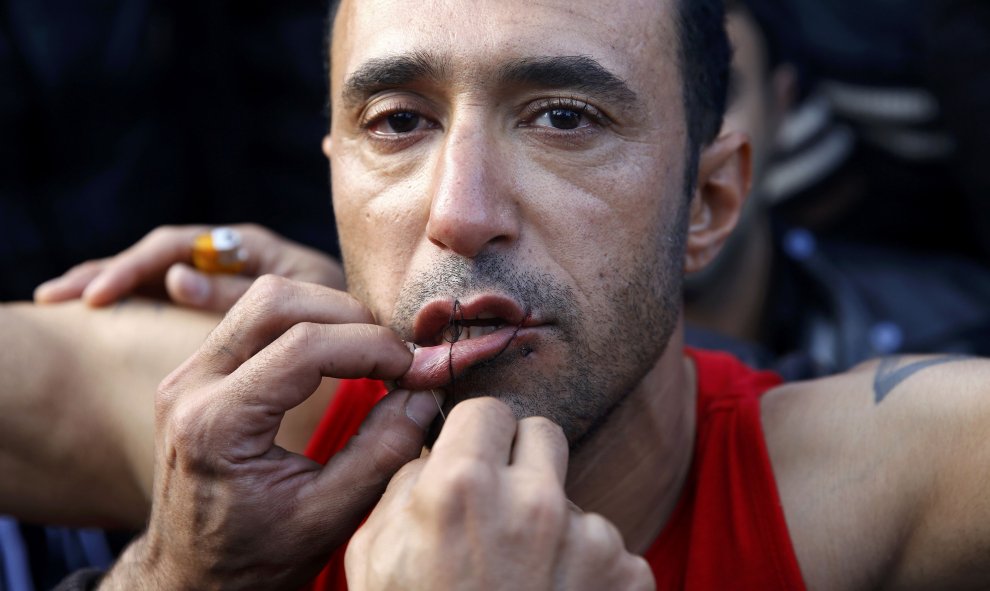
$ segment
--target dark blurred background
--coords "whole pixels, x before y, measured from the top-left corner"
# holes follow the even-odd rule
[[[332,253],[337,252],[325,161],[319,146],[326,127],[323,46],[325,3],[290,0],[271,2],[120,0],[2,0],[0,10],[0,300],[31,298],[32,288],[81,261],[115,254],[160,224],[259,222],[289,237]]]

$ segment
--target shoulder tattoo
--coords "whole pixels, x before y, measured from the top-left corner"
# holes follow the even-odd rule
[[[972,357],[964,355],[945,355],[941,356],[925,359],[902,365],[903,357],[899,356],[887,357],[882,359],[876,371],[874,382],[875,403],[879,404],[899,385],[920,371],[940,365],[971,359]]]

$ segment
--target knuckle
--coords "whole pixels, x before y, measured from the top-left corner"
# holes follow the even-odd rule
[[[163,419],[168,416],[173,408],[179,404],[192,399],[196,391],[205,385],[198,369],[201,351],[191,357],[161,380],[156,390],[154,399],[155,403],[156,416]]]
[[[516,422],[515,416],[507,405],[498,399],[491,397],[478,397],[465,400],[455,406],[451,411],[450,416],[453,417],[456,413],[467,416],[474,415],[478,415],[484,418],[486,422],[503,423]]]
[[[500,422],[511,423],[515,426],[516,418],[510,407],[502,401],[492,397],[486,397],[484,398],[479,398],[479,409],[485,413],[491,413]]]
[[[472,499],[492,489],[494,484],[494,475],[490,467],[479,461],[465,458],[450,462],[441,476],[437,479],[438,489],[442,490],[446,496],[453,498]]]
[[[281,303],[289,298],[291,289],[289,280],[273,274],[264,274],[253,281],[241,301],[241,305],[253,314],[261,316],[266,316],[274,312],[280,307]]]
[[[157,243],[169,240],[178,232],[178,228],[173,225],[161,225],[150,231],[146,236],[144,240],[148,242],[153,242]]]
[[[519,423],[525,423],[526,428],[531,429],[539,434],[542,439],[553,440],[557,445],[567,446],[567,439],[561,426],[546,417],[537,416],[523,418]]]
[[[96,260],[89,260],[76,265],[70,269],[69,273],[87,273],[91,271],[100,269],[105,265],[105,261],[101,259]]]
[[[272,238],[276,235],[267,228],[256,223],[248,222],[249,223],[238,224],[233,227],[245,237],[266,238]]]
[[[277,297],[287,295],[287,291],[289,286],[289,281],[285,278],[281,276],[269,273],[259,276],[252,284],[251,290],[261,297],[266,298]]]
[[[626,570],[628,577],[628,583],[627,587],[633,591],[653,591],[656,587],[655,579],[651,568],[648,563],[644,558],[629,554],[626,560]]]
[[[317,346],[324,335],[319,325],[311,322],[302,322],[294,325],[287,330],[278,340],[278,342],[284,352],[291,357],[296,357]]]
[[[546,532],[550,534],[558,534],[562,531],[568,517],[569,512],[563,492],[558,486],[535,486],[529,488],[522,497],[519,513],[527,527],[539,532]]]
[[[160,418],[165,417],[180,398],[182,393],[188,364],[184,364],[166,376],[159,384],[156,392],[155,401],[155,406],[156,416]]]
[[[541,416],[530,416],[521,420],[536,429],[537,429],[547,433],[557,433],[564,434],[560,426],[549,418]]]
[[[178,444],[189,440],[202,430],[199,427],[202,418],[198,408],[194,408],[194,405],[187,403],[177,403],[173,408],[167,419],[167,428],[177,445],[177,447],[186,447]]]
[[[180,460],[189,468],[201,470],[208,465],[209,450],[213,447],[209,440],[211,417],[200,405],[183,402],[174,405],[164,423],[162,431],[164,436],[163,445],[169,455]]]
[[[624,549],[624,545],[618,531],[609,521],[599,514],[589,513],[577,517],[583,520],[581,530],[584,544],[597,554],[616,553]]]
[[[411,461],[406,462],[402,467],[397,470],[390,480],[388,487],[391,488],[400,486],[407,480],[417,478],[421,472],[426,462],[426,458],[418,458]]]

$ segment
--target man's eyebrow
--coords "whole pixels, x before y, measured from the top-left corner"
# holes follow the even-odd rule
[[[369,60],[360,66],[344,83],[342,97],[344,105],[353,105],[358,104],[377,92],[390,88],[405,86],[417,80],[426,79],[436,81],[446,79],[449,67],[446,60],[437,55],[426,52],[416,52],[411,54],[382,57]]]
[[[511,61],[500,68],[496,80],[503,85],[518,85],[549,89],[553,88],[568,89],[584,94],[600,96],[624,106],[630,106],[637,100],[637,95],[624,80],[611,72],[595,59],[588,56],[579,55],[575,56],[556,56],[523,58]]]
[[[595,59],[588,56],[568,56],[527,57],[510,61],[496,70],[495,81],[500,85],[517,85],[545,89],[568,89],[579,93],[599,96],[623,106],[630,106],[637,100],[637,95],[624,80],[611,72]],[[419,80],[443,81],[449,76],[449,62],[439,55],[427,52],[416,52],[411,54],[374,58],[364,63],[345,80],[342,95],[343,103],[348,106],[359,104],[375,93],[385,89],[405,86]]]

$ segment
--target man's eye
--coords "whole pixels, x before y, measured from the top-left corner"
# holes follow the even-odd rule
[[[523,126],[564,131],[584,130],[596,126],[605,126],[609,120],[595,108],[587,102],[574,99],[549,99],[536,102],[528,106],[523,116]]]
[[[588,124],[583,113],[575,109],[561,108],[556,108],[545,111],[533,120],[533,125],[538,126],[551,127],[563,130],[571,130]]]
[[[397,135],[410,133],[419,129],[429,128],[429,122],[417,113],[408,111],[400,111],[386,115],[371,123],[368,127],[372,132],[383,135]]]
[[[390,114],[386,119],[387,124],[394,133],[406,133],[415,130],[419,125],[421,117],[415,113],[405,112]]]

